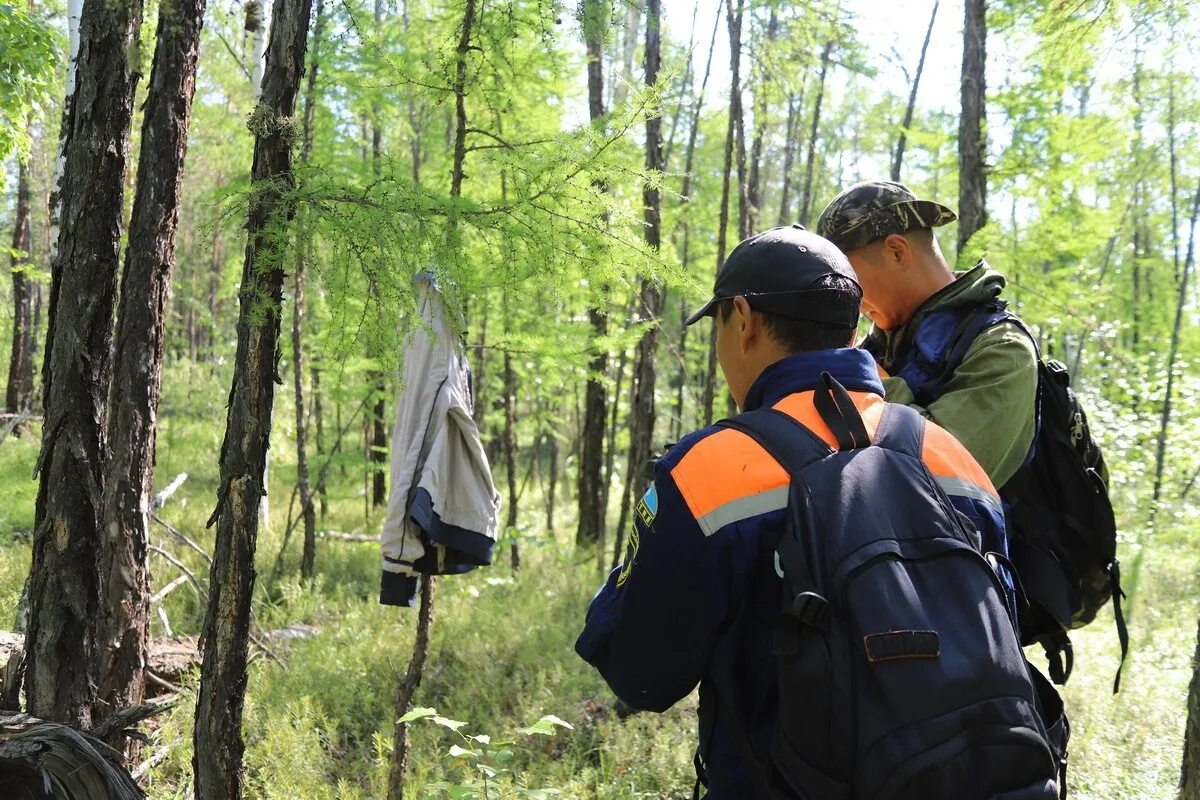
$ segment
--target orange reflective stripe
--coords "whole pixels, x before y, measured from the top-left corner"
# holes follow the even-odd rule
[[[670,473],[693,516],[698,520],[718,508],[732,501],[788,485],[789,477],[783,468],[776,462],[748,435],[732,429],[721,429],[703,439],[690,449]]]
[[[787,486],[791,482],[785,470],[749,436],[739,431],[723,428],[707,436],[690,449],[670,473],[693,517],[705,527],[719,527],[729,521],[761,513],[761,508],[728,508],[729,504]],[[836,440],[813,406],[813,390],[790,395],[778,402],[774,408],[794,418],[835,449]],[[851,396],[860,412],[869,434],[873,437],[887,404],[882,397],[871,393],[852,392]],[[776,497],[763,497],[764,508],[777,506]],[[722,513],[705,518],[724,507]]]
[[[778,402],[773,408],[789,415],[815,434],[833,450],[838,448],[836,439],[817,411],[813,402],[814,391],[806,391],[787,396]],[[850,392],[851,398],[862,416],[868,434],[873,439],[886,405],[884,399],[878,395],[867,392]]]
[[[972,483],[992,496],[998,497],[996,490],[985,472],[959,441],[946,431],[932,422],[927,420],[923,446],[922,459],[933,475],[939,478],[958,478]]]

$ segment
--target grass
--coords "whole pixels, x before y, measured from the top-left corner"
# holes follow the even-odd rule
[[[575,526],[565,516],[548,532],[539,498],[527,495],[521,502],[522,571],[513,577],[502,549],[493,568],[439,580],[430,655],[417,703],[465,724],[459,733],[429,720],[412,723],[409,797],[540,797],[540,789],[554,790],[560,798],[681,798],[691,793],[695,711],[694,696],[666,714],[617,718],[605,684],[574,654],[572,644],[599,578],[593,561],[576,558],[568,544]],[[406,667],[414,635],[416,611],[378,606],[378,549],[372,544],[322,540],[318,543],[318,582],[309,588],[298,581],[299,540],[294,536],[279,577],[271,575],[286,523],[294,471],[289,393],[283,392],[276,417],[275,452],[270,471],[271,525],[259,534],[255,621],[264,630],[299,622],[318,626],[318,634],[287,646],[284,667],[259,656],[252,663],[245,717],[248,799],[378,798],[384,796],[398,678]],[[1065,695],[1073,727],[1070,785],[1075,798],[1174,798],[1200,583],[1200,551],[1194,519],[1176,518],[1150,544],[1133,613],[1132,646],[1120,696],[1110,695],[1118,654],[1110,613],[1074,636],[1077,668]],[[162,486],[184,470],[190,477],[161,515],[207,548],[213,536],[203,527],[214,502],[227,377],[201,365],[174,365],[166,378],[155,485]],[[34,438],[0,443],[0,615],[10,620],[28,565],[36,482],[29,480],[38,445]],[[153,748],[167,748],[168,756],[145,779],[151,798],[189,798],[195,675],[185,681],[184,695],[155,731]],[[381,520],[363,509],[361,461],[355,455],[330,469],[330,509],[322,529],[376,532]],[[184,586],[168,597],[163,607],[175,632],[197,633],[205,610],[195,591]],[[156,525],[152,537],[205,578],[205,564]],[[573,725],[550,736],[517,732],[549,713]],[[492,743],[480,759],[450,756],[451,747],[482,748],[461,734],[488,735]],[[481,781],[478,762],[497,768],[484,787],[453,794],[443,786]],[[176,568],[155,556],[151,567],[155,589],[176,578]],[[155,616],[153,634],[163,635],[162,622]]]

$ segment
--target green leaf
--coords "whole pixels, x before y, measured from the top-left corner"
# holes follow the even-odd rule
[[[437,716],[437,710],[432,708],[422,707],[415,707],[399,719],[397,723],[405,723],[424,718],[433,717]]]
[[[518,732],[525,735],[537,735],[554,736],[556,726],[573,730],[573,726],[569,723],[554,715],[546,715],[528,727],[520,730]]]
[[[454,720],[439,716],[433,716],[432,720],[434,723],[450,729],[457,732],[461,728],[465,726],[468,722]]]
[[[510,749],[506,748],[498,751],[492,754],[492,759],[498,763],[505,763],[512,760],[514,757],[514,752]]]
[[[468,736],[467,738],[471,739],[484,745],[489,745],[491,742],[491,736],[484,734],[477,734],[479,735]]]
[[[448,753],[451,757],[458,758],[478,758],[482,756],[482,751],[464,748],[456,744],[451,746]]]

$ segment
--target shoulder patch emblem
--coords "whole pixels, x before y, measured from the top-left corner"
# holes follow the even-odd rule
[[[635,560],[637,556],[640,544],[640,537],[638,528],[635,524],[630,531],[625,561],[619,574],[615,585],[619,587],[625,583],[632,569]]]
[[[636,512],[643,525],[649,526],[656,517],[658,508],[658,500],[655,486],[652,484],[645,494],[639,502],[636,508]]]
[[[631,527],[625,561],[617,580],[617,586],[623,585],[626,581],[632,568],[640,546],[640,533],[638,523],[647,528],[651,525],[657,514],[658,508],[658,501],[656,487],[652,484],[635,508],[637,519]]]

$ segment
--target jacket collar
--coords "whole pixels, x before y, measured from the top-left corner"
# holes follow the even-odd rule
[[[880,360],[887,369],[892,370],[897,362],[910,351],[915,333],[924,319],[932,313],[981,302],[999,295],[1004,285],[1003,277],[993,271],[985,259],[981,259],[970,270],[956,273],[953,281],[940,289],[919,305],[906,323],[890,330],[884,330],[874,325],[871,335],[882,344]]]
[[[883,396],[884,392],[873,357],[865,351],[857,348],[836,349],[806,352],[788,356],[767,367],[754,382],[747,394],[744,411],[750,411],[765,406],[770,407],[788,395],[815,389],[823,372],[827,372],[850,391],[870,392]]]

